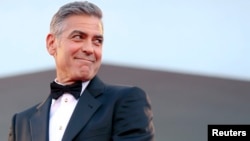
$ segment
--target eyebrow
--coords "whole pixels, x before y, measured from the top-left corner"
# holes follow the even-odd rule
[[[78,30],[74,30],[68,35],[71,36],[74,34],[87,35],[85,32]]]
[[[74,34],[87,35],[88,35],[88,34],[82,31],[78,30],[74,30],[70,33],[69,37],[73,35]],[[103,39],[103,35],[97,34],[99,35],[94,35],[95,38],[99,38]]]

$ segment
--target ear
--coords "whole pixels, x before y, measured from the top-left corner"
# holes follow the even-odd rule
[[[53,56],[56,54],[56,38],[54,34],[49,33],[46,38],[46,45],[48,53]]]

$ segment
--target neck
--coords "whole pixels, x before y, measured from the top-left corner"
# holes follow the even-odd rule
[[[57,77],[54,81],[59,84],[62,85],[70,85],[80,81],[81,80],[77,81],[62,81],[58,80],[58,79]]]

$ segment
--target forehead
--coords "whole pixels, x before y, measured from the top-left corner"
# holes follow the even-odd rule
[[[101,19],[98,18],[93,16],[83,15],[72,15],[74,16],[70,16],[63,21],[63,32],[71,32],[75,30],[81,30],[79,31],[89,32],[97,34],[103,34],[103,27]]]

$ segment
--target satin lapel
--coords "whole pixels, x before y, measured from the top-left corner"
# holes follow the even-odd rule
[[[101,103],[97,100],[90,94],[88,90],[85,90],[81,97],[80,98],[78,103],[74,111],[66,129],[63,137],[62,141],[68,141],[73,140],[73,139],[86,124],[95,112],[101,105]]]
[[[48,141],[48,127],[49,119],[48,121],[49,115],[49,111],[51,102],[51,98],[48,98],[44,103],[40,104],[37,108],[37,110],[30,119],[30,125],[31,131],[32,141]]]

